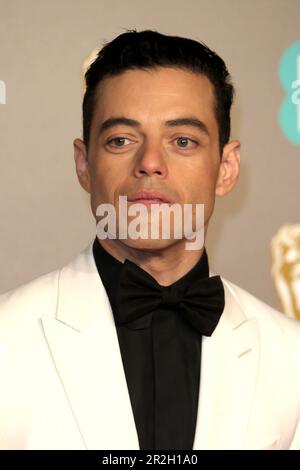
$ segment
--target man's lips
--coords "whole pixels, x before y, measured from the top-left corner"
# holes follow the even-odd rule
[[[171,204],[167,202],[157,198],[152,198],[154,199],[142,199],[128,200],[129,203],[141,203],[146,205],[155,204]]]
[[[144,191],[139,191],[128,196],[128,202],[133,202],[137,203],[150,204],[157,203],[159,204],[164,203],[168,203],[168,204],[172,203],[172,202],[168,195],[158,191],[150,190],[149,191],[143,190]]]

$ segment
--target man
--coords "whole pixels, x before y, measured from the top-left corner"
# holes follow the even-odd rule
[[[1,297],[0,335],[1,357],[0,390],[0,437],[3,449],[300,449],[300,328],[296,322],[286,318],[232,283],[209,272],[207,255],[204,246],[186,250],[187,235],[176,239],[174,218],[170,237],[116,237],[98,238],[74,260],[62,269],[43,276]],[[240,146],[238,141],[229,141],[233,88],[224,61],[205,46],[189,39],[167,36],[150,31],[124,33],[103,48],[86,74],[86,91],[83,104],[84,138],[74,140],[76,169],[80,184],[90,194],[92,210],[98,224],[102,220],[97,209],[104,203],[116,208],[116,229],[124,228],[120,213],[119,196],[128,197],[128,211],[125,222],[132,222],[132,205],[142,203],[148,216],[154,204],[187,206],[200,204],[204,205],[204,236],[213,210],[215,195],[224,197],[234,186],[239,174]],[[154,223],[150,216],[148,228]]]

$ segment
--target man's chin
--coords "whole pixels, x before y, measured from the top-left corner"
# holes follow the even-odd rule
[[[178,244],[183,240],[175,239],[142,239],[140,238],[136,239],[126,238],[128,239],[120,240],[122,243],[130,248],[143,251],[157,251],[166,249]]]

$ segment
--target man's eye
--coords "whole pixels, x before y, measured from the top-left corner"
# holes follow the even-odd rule
[[[129,139],[128,139],[124,137],[116,137],[112,139],[110,139],[107,143],[107,144],[112,145],[116,147],[120,147],[124,146],[126,142],[130,142]]]
[[[176,139],[177,145],[181,148],[186,148],[196,143],[195,141],[189,138],[185,137],[179,137]]]

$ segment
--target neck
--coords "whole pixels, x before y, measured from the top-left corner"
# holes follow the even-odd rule
[[[107,252],[123,264],[126,258],[133,262],[147,272],[162,286],[167,286],[174,283],[192,269],[202,256],[204,247],[198,250],[186,250],[185,247],[186,240],[178,240],[172,245],[162,248],[139,249],[128,246],[120,240],[114,239],[97,240]]]

